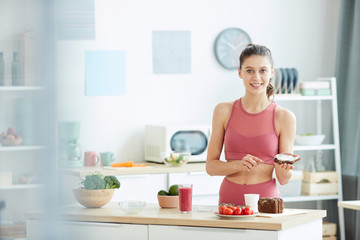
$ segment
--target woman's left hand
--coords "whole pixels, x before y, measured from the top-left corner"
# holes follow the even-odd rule
[[[288,171],[294,169],[294,166],[292,164],[284,163],[283,164],[279,164],[281,168],[282,169],[286,171]]]
[[[275,167],[276,175],[279,181],[280,185],[283,185],[288,183],[292,175],[292,172],[289,170],[293,170],[295,168],[292,164],[284,163],[281,164],[275,163]],[[281,153],[284,154],[294,156],[294,157],[299,158],[299,155],[290,153]]]

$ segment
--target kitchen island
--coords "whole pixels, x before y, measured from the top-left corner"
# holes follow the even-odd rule
[[[209,240],[216,239],[265,239],[269,240],[276,239],[322,239],[322,218],[326,216],[326,210],[302,210],[297,215],[282,215],[275,217],[271,217],[257,216],[252,218],[236,219],[232,218],[230,219],[220,218],[213,213],[216,207],[194,206],[192,212],[188,214],[183,214],[179,213],[178,209],[164,209],[160,208],[155,204],[148,204],[143,211],[137,214],[129,214],[120,209],[117,203],[112,202],[101,208],[85,208],[78,204],[74,204],[64,207],[58,209],[56,215],[58,218],[56,226],[52,228],[57,230],[56,235],[60,239],[85,239],[89,240],[102,239],[112,240],[113,239],[137,239],[142,240],[169,239],[174,240],[193,239],[200,238]],[[44,213],[38,212],[31,212],[26,214],[27,222],[27,240],[35,240],[47,239],[41,235],[47,226],[44,220]]]

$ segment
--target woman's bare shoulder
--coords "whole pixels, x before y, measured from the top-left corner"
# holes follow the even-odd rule
[[[291,111],[278,105],[277,104],[276,113],[276,118],[277,118],[281,121],[290,121],[288,120],[292,121],[295,121],[296,119],[296,118],[295,114]]]
[[[214,114],[216,115],[220,115],[222,116],[230,114],[231,112],[234,101],[232,102],[224,102],[217,104],[214,110]]]

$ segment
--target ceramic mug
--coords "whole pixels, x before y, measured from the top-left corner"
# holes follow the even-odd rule
[[[85,152],[84,155],[85,162],[85,166],[97,166],[100,160],[100,158],[98,154],[96,152],[88,151],[89,152]]]
[[[111,152],[102,152],[101,155],[101,162],[103,166],[111,166],[111,163],[115,161],[115,155]]]

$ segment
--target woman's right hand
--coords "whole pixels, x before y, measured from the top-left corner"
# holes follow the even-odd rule
[[[254,156],[249,154],[248,154],[239,161],[239,165],[240,171],[250,172],[253,168],[258,166],[259,164],[263,162],[260,158]]]

